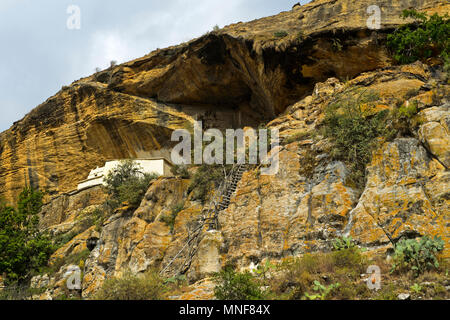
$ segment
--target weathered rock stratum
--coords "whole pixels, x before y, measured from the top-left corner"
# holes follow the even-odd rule
[[[332,77],[351,78],[362,72],[389,66],[391,62],[384,46],[380,46],[386,33],[404,22],[399,16],[402,9],[411,7],[430,12],[447,12],[449,5],[446,1],[425,0],[376,1],[382,10],[381,30],[374,31],[367,28],[367,3],[363,1],[348,1],[316,0],[304,6],[269,17],[246,23],[237,23],[184,44],[153,52],[146,56],[114,67],[75,82],[62,90],[32,111],[8,130],[0,134],[0,195],[12,202],[25,184],[47,190],[54,195],[73,190],[79,181],[87,176],[90,169],[102,165],[105,159],[166,155],[171,130],[182,127],[194,119],[204,120],[209,127],[232,127],[255,126],[280,114],[289,106],[310,93],[316,83]],[[288,34],[282,38],[274,35],[281,30]]]
[[[387,252],[400,238],[414,238],[425,235],[440,235],[445,241],[444,257],[449,259],[450,191],[450,117],[449,84],[439,64],[421,62],[400,66],[395,65],[385,45],[386,35],[405,22],[399,16],[403,9],[414,8],[423,12],[444,14],[450,12],[448,1],[428,0],[371,1],[317,0],[271,17],[230,25],[183,44],[153,52],[141,58],[113,67],[77,81],[56,94],[0,135],[0,195],[12,202],[25,184],[49,191],[51,197],[41,213],[41,227],[55,236],[71,233],[77,235],[54,254],[52,261],[85,251],[87,241],[95,238],[95,245],[83,265],[82,297],[91,297],[108,277],[119,276],[127,269],[136,274],[154,268],[165,271],[164,275],[175,275],[186,260],[189,251],[181,252],[205,207],[188,193],[189,179],[161,178],[153,182],[137,210],[123,206],[99,225],[84,227],[101,210],[105,195],[100,187],[73,194],[68,194],[95,166],[102,166],[105,160],[168,155],[172,146],[170,139],[173,129],[188,127],[195,120],[203,120],[205,128],[227,128],[258,127],[261,123],[279,129],[283,143],[279,149],[280,169],[275,176],[262,176],[258,168],[250,167],[240,181],[227,209],[219,214],[219,228],[204,233],[186,273],[193,291],[178,298],[211,298],[212,286],[206,277],[231,263],[243,270],[267,260],[276,261],[310,252],[330,250],[333,238],[348,235],[369,252]],[[416,103],[418,113],[411,120],[411,127],[391,139],[380,138],[366,169],[366,183],[361,187],[351,181],[349,164],[332,158],[330,141],[320,135],[326,108],[345,92],[361,88],[376,94],[374,113],[395,108],[399,104]],[[62,294],[65,270],[71,266],[63,265],[57,273],[35,279],[35,286],[48,288],[41,298],[51,298]],[[381,29],[372,31],[367,24],[369,5],[378,5],[381,9]],[[177,215],[172,228],[163,220],[179,202],[185,206]]]

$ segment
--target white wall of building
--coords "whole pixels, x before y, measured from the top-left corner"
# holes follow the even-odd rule
[[[119,160],[112,161],[107,161],[104,167],[91,170],[87,180],[81,181],[77,188],[79,190],[91,187],[101,185],[105,185],[104,178],[111,172],[112,172],[120,165],[121,161]],[[133,160],[133,162],[140,166],[142,173],[154,173],[160,176],[172,176],[172,173],[170,171],[170,166],[166,160],[162,159],[140,159],[138,160]]]
[[[103,180],[103,176],[100,177],[95,179],[90,179],[80,182],[80,184],[78,184],[77,190],[82,190],[87,188],[104,184]]]

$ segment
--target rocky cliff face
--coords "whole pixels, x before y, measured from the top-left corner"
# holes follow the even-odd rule
[[[171,130],[184,127],[194,120],[203,120],[206,127],[232,128],[257,125],[270,120],[269,127],[278,128],[285,142],[279,150],[281,171],[275,176],[261,176],[256,168],[245,173],[229,206],[219,217],[220,230],[205,233],[187,272],[188,278],[193,284],[231,262],[244,269],[267,259],[276,260],[309,252],[330,250],[332,238],[350,234],[360,245],[371,251],[387,250],[400,237],[412,238],[426,234],[443,236],[446,242],[445,256],[449,257],[449,122],[449,86],[438,69],[419,63],[403,66],[394,66],[384,45],[386,33],[405,22],[398,17],[403,9],[411,7],[424,11],[444,13],[450,11],[450,5],[441,1],[426,0],[376,1],[382,9],[382,29],[374,31],[367,28],[367,3],[363,1],[317,0],[307,5],[267,18],[231,25],[185,44],[153,52],[142,58],[114,67],[73,83],[42,104],[0,136],[0,193],[10,201],[26,183],[49,191],[55,197],[43,209],[41,226],[58,235],[77,230],[104,200],[101,190],[95,189],[71,196],[66,194],[96,166],[102,165],[106,159],[168,155]],[[84,265],[83,296],[88,297],[96,291],[105,278],[121,274],[126,268],[137,273],[152,267],[161,269],[169,265],[165,274],[172,274],[183,265],[187,252],[178,255],[193,229],[193,222],[205,210],[201,204],[192,200],[187,191],[189,181],[175,178],[162,178],[153,183],[138,209],[122,208],[97,228],[89,227],[56,252],[53,259],[86,250],[85,239],[99,238]],[[349,182],[349,166],[330,157],[329,142],[318,134],[326,108],[342,91],[362,87],[377,93],[376,109],[391,110],[397,101],[417,101],[420,112],[414,118],[416,125],[408,135],[401,135],[390,141],[380,141],[367,168],[367,182],[362,189]],[[177,216],[172,230],[162,219],[179,202],[185,202],[185,208]],[[55,296],[61,291],[62,267],[52,280],[47,296]],[[209,284],[199,281],[194,289],[208,296]],[[279,30],[288,34],[282,38],[275,35]]]
[[[79,181],[87,176],[90,169],[110,158],[139,157],[166,154],[167,141],[172,129],[182,127],[194,118],[205,120],[210,127],[239,127],[258,124],[266,120],[271,120],[301,98],[310,93],[315,84],[331,77],[350,78],[362,72],[388,66],[391,62],[384,47],[377,44],[383,41],[385,33],[403,22],[399,17],[401,10],[410,7],[431,11],[448,12],[448,3],[435,0],[377,1],[382,10],[382,28],[376,32],[368,30],[366,21],[369,17],[365,1],[317,1],[281,14],[247,23],[238,23],[178,46],[156,51],[144,57],[115,67],[80,80],[56,94],[0,135],[0,194],[11,202],[25,183],[56,194],[73,190]],[[281,30],[288,35],[282,39],[274,35]]]

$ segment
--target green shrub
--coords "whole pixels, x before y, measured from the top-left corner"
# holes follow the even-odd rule
[[[274,265],[268,260],[267,260],[264,265],[258,265],[257,269],[254,271],[258,277],[263,277],[261,278],[265,279],[267,278],[269,273],[273,270],[276,269],[276,265]]]
[[[350,178],[358,188],[362,188],[365,183],[365,169],[371,158],[373,149],[376,144],[376,138],[385,135],[387,131],[386,120],[389,112],[385,111],[380,112],[374,115],[364,110],[364,106],[370,106],[372,102],[378,100],[378,96],[374,92],[363,91],[356,87],[353,92],[346,91],[336,98],[334,102],[327,106],[325,113],[324,126],[323,131],[325,137],[330,138],[334,146],[330,155],[336,160],[342,160],[349,166],[351,173]]]
[[[333,246],[336,251],[354,248],[355,246],[352,237],[347,237],[343,236],[345,237],[338,238],[333,241]]]
[[[390,285],[385,285],[381,287],[381,289],[375,297],[374,299],[377,300],[398,300],[398,294],[400,293],[396,287],[393,283],[388,284]]]
[[[279,38],[283,38],[287,36],[288,34],[289,33],[283,30],[279,30],[281,31],[276,31],[274,34],[275,37]]]
[[[171,169],[172,174],[176,177],[179,177],[183,179],[190,179],[191,176],[186,166],[182,165],[174,165]]]
[[[128,271],[124,273],[122,277],[107,279],[101,288],[93,298],[95,300],[162,300],[165,298],[166,290],[163,279],[161,278],[156,270],[151,270],[139,276]]]
[[[277,267],[277,272],[271,273],[268,282],[270,289],[270,295],[276,298],[282,297],[284,299],[294,300],[301,299],[328,299],[335,298],[350,299],[358,297],[358,295],[367,295],[369,292],[362,287],[355,287],[355,283],[359,283],[361,273],[366,271],[367,263],[365,258],[357,247],[351,247],[353,248],[324,253],[318,252],[304,255],[300,258],[286,260]],[[321,286],[316,282],[326,281],[327,284],[340,283],[340,286]]]
[[[56,248],[58,248],[58,249],[62,247],[68,243],[79,234],[79,233],[75,231],[71,231],[71,232],[59,235],[53,239],[53,242]]]
[[[333,290],[328,294],[327,299],[346,300],[351,300],[360,299],[365,300],[369,298],[371,294],[370,290],[368,288],[366,283],[356,283],[352,281],[345,281],[338,287]]]
[[[194,175],[191,183],[188,188],[187,193],[193,193],[192,200],[198,200],[205,203],[212,188],[217,188],[224,179],[224,167],[220,165],[204,165],[206,164],[200,166],[197,170]],[[225,169],[228,170],[232,167],[226,165]]]
[[[100,232],[104,223],[105,219],[105,215],[106,217],[104,210],[100,209],[101,208],[96,208],[92,214],[92,224],[95,225],[96,228],[95,228],[97,232]]]
[[[232,267],[227,267],[215,276],[216,287],[214,288],[215,297],[220,300],[259,300],[264,299],[264,293],[261,289],[258,282],[254,276],[250,272],[239,273],[234,271]]]
[[[414,100],[407,105],[405,104],[400,107],[401,108],[396,109],[396,113],[397,112],[399,117],[404,117],[410,119],[418,113],[418,105],[417,101]]]
[[[447,81],[449,81],[450,79],[450,52],[445,52],[440,56],[443,58],[444,62],[444,72],[446,72],[447,76]]]
[[[165,215],[160,219],[170,227],[172,233],[173,231],[173,230],[176,218],[181,211],[184,210],[184,203],[179,203],[172,207],[170,214],[166,215]]]
[[[416,100],[414,100],[407,103],[401,103],[394,108],[390,113],[389,117],[390,123],[389,125],[392,129],[391,134],[391,138],[397,135],[406,136],[414,136],[414,129],[417,124],[415,121],[414,117],[418,112],[418,104]]]
[[[19,196],[17,204],[17,209],[7,206],[0,207],[0,274],[6,274],[6,278],[7,282],[20,282],[30,277],[32,273],[37,272],[43,267],[47,265],[47,261],[55,249],[48,235],[39,231],[38,226],[39,221],[38,214],[41,211],[43,194],[40,192],[26,187]]]
[[[60,257],[52,261],[50,265],[41,269],[39,274],[46,274],[53,275],[57,273],[63,266],[72,265],[76,265],[83,269],[86,261],[90,254],[90,252],[87,248],[77,253],[74,253],[64,257]]]
[[[420,284],[415,283],[415,284],[410,287],[410,288],[414,293],[419,294],[422,290],[423,289],[422,286],[418,285]]]
[[[305,293],[305,298],[309,300],[325,300],[330,293],[340,287],[340,283],[331,284],[330,286],[326,286],[322,285],[318,280],[314,281],[314,288],[313,286],[314,291],[318,292],[317,294],[313,294],[311,295],[307,293]]]
[[[440,16],[436,13],[431,16],[412,10],[404,10],[402,14],[402,18],[414,18],[415,22],[401,27],[387,37],[387,43],[389,47],[393,52],[394,59],[398,62],[404,64],[410,63],[419,60],[423,60],[431,57],[440,55],[444,60],[450,52],[450,20],[448,14],[444,16]]]
[[[365,259],[358,247],[352,247],[347,249],[342,249],[338,251],[333,251],[331,254],[335,267],[342,268],[346,268],[353,269],[359,271],[364,271]]]
[[[439,263],[436,255],[444,249],[444,242],[441,238],[437,237],[433,239],[427,236],[425,236],[418,241],[414,239],[401,240],[396,244],[393,258],[393,262],[391,272],[405,270],[409,271],[410,269],[416,277],[428,270],[437,269],[439,268]]]
[[[177,286],[177,287],[181,285],[185,285],[187,282],[188,284],[187,279],[185,275],[176,275],[176,276],[165,279],[164,282],[165,284],[169,284]]]
[[[85,249],[77,253],[69,255],[69,256],[64,259],[66,264],[79,265],[77,266],[83,265],[89,256],[90,255],[90,251],[87,249]]]
[[[111,172],[105,177],[106,187],[109,197],[108,201],[108,206],[113,210],[118,207],[123,203],[126,203],[133,208],[137,208],[142,200],[152,181],[159,176],[155,174],[142,173],[142,168],[137,164],[131,160],[127,160],[120,163],[115,170]]]

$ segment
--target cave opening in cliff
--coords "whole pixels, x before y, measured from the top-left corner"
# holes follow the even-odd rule
[[[269,44],[257,50],[254,40],[244,40],[226,35],[208,34],[190,43],[178,57],[174,57],[173,49],[162,50],[158,61],[162,65],[166,62],[173,66],[140,84],[131,88],[119,83],[125,78],[122,70],[118,71],[108,88],[153,99],[157,102],[180,106],[180,111],[193,109],[197,120],[203,121],[207,127],[231,128],[244,127],[256,127],[263,123],[268,123],[286,110],[291,105],[311,94],[316,84],[324,81],[331,77],[336,77],[342,80],[351,78],[362,72],[376,69],[382,63],[375,58],[380,35],[368,31],[335,30],[290,41],[283,47]],[[155,64],[141,62],[131,74],[147,72],[148,69],[154,70]],[[375,54],[367,56],[367,49],[371,49]],[[367,47],[359,45],[363,41],[367,41]]]

